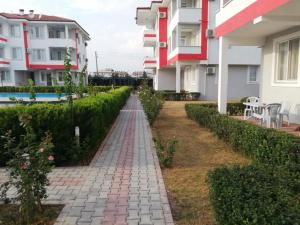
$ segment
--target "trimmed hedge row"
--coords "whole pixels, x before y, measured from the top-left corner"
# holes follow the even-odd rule
[[[36,93],[54,93],[59,89],[63,91],[64,93],[64,87],[62,86],[35,86],[33,87]],[[0,92],[6,92],[4,93],[10,92],[14,92],[19,93],[28,92],[30,91],[30,87],[26,86],[18,86],[20,87],[12,86],[3,86],[5,87],[0,87]],[[87,91],[92,88],[94,91],[99,92],[107,92],[111,90],[111,86],[91,86],[86,88],[85,92],[89,92]]]
[[[300,178],[299,173],[299,168],[280,168],[274,169],[266,167],[262,167],[257,165],[250,165],[252,166],[242,167],[237,166],[230,168],[219,168],[209,174],[210,194],[211,202],[215,211],[216,219],[220,225],[271,225],[285,225],[300,224],[300,205],[296,198],[296,194],[299,193]]]
[[[259,126],[222,115],[218,113],[216,109],[207,107],[204,105],[186,105],[186,109],[188,117],[196,121],[203,126],[209,128],[221,139],[231,144],[234,149],[240,151],[258,162],[275,165],[287,165],[300,164],[300,139],[292,135],[272,129],[267,129]]]
[[[83,162],[93,155],[96,145],[104,138],[117,115],[126,102],[130,94],[130,87],[123,87],[107,93],[104,93],[74,101],[73,109],[74,125],[72,119],[72,112],[68,104],[57,105],[47,104],[40,104],[29,106],[18,106],[14,107],[0,108],[0,136],[3,136],[10,129],[14,136],[18,137],[24,132],[19,124],[18,117],[21,114],[28,114],[32,116],[32,122],[35,133],[40,137],[47,131],[50,131],[53,137],[53,142],[55,146],[54,152],[57,165],[76,164]],[[80,133],[81,147],[75,147],[74,132],[75,126],[80,126]],[[5,165],[8,156],[2,152],[0,155],[0,165]],[[3,149],[3,140],[0,139],[0,149]]]
[[[215,211],[217,222],[222,225],[267,225],[300,224],[300,203],[296,196],[300,191],[300,139],[294,136],[272,129],[268,129],[251,124],[244,121],[240,121],[218,113],[214,106],[210,105],[191,105],[186,105],[186,110],[189,118],[193,119],[203,126],[209,128],[221,139],[232,145],[234,149],[241,152],[254,159],[255,164],[244,167],[237,166],[228,168],[219,168],[209,173],[208,181],[210,186],[210,192],[211,202]]]
[[[228,103],[227,106],[227,114],[231,116],[243,115],[246,106],[241,102],[235,102],[231,103]],[[217,104],[215,103],[201,103],[203,106],[217,110]]]

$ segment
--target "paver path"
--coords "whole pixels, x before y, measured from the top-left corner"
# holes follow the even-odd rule
[[[57,168],[51,173],[49,177],[51,184],[48,190],[49,197],[46,202],[55,204],[60,203],[66,204],[58,219],[56,225],[119,225],[124,224],[133,225],[137,224],[142,225],[172,225],[173,221],[162,176],[157,157],[153,147],[151,131],[140,103],[136,96],[131,96],[126,105],[121,112],[107,137],[90,165],[86,167],[66,168]],[[5,180],[5,171],[1,169],[0,182]]]

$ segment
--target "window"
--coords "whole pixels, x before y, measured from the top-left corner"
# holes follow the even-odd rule
[[[258,66],[249,66],[248,69],[248,78],[247,80],[248,84],[253,84],[258,83]]]
[[[52,25],[54,26],[50,25],[48,27],[48,32],[49,38],[54,39],[65,39],[66,37],[65,33],[66,29],[65,31],[65,26],[61,25],[56,25],[58,26]]]
[[[45,71],[41,71],[40,78],[41,82],[46,82],[47,80],[47,76]]]
[[[10,75],[9,71],[0,71],[0,76],[1,82],[10,82]]]
[[[0,47],[0,58],[5,58],[5,54],[4,47]]]
[[[201,3],[200,0],[181,0],[181,7],[184,8],[199,8],[201,7]]]
[[[30,38],[33,39],[43,39],[44,37],[43,27],[41,26],[30,26]]]
[[[12,56],[12,59],[15,60],[22,60],[22,48],[18,47],[13,47],[12,50],[12,54],[11,52]]]
[[[3,26],[4,25],[0,24],[0,34],[3,35]]]
[[[20,37],[20,26],[18,25],[12,24],[14,25],[10,25],[10,31],[11,37],[15,37],[16,38]]]
[[[277,56],[276,69],[276,73],[275,77],[277,82],[293,82],[297,81],[299,72],[299,54],[300,42],[300,38],[295,38],[287,41],[282,42],[278,43],[277,48]]]
[[[32,49],[31,56],[32,61],[37,62],[41,61],[45,61],[46,59],[46,54],[45,49]]]
[[[57,78],[58,82],[63,82],[64,80],[64,72],[58,72],[57,74]]]
[[[80,65],[82,63],[81,56],[82,55],[78,54],[78,59]]]

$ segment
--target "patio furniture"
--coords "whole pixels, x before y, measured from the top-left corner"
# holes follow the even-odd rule
[[[261,125],[267,124],[266,125],[266,127],[271,128],[272,123],[274,125],[273,128],[278,128],[280,124],[279,121],[279,112],[281,108],[281,104],[277,103],[272,103],[274,104],[269,104],[261,107],[262,109],[262,113],[254,113],[253,116],[261,121]]]
[[[257,97],[248,97],[245,103],[243,104],[247,106],[246,107],[244,111],[244,120],[246,120],[250,118],[256,110],[257,109],[256,106],[259,102],[259,98]]]
[[[291,105],[289,102],[284,102],[283,101],[282,106],[279,113],[279,122],[281,127],[283,125],[284,117],[287,117],[288,125],[289,127],[290,123],[290,115],[289,117],[290,113]]]

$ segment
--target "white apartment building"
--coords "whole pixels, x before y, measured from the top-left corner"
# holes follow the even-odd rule
[[[152,1],[150,7],[143,7],[137,8],[136,24],[145,27],[144,36],[144,47],[149,47],[153,49],[153,55],[145,58],[144,63],[144,69],[152,69],[154,72],[154,88],[157,90],[176,90],[177,93],[183,90],[191,92],[200,92],[203,100],[217,100],[218,92],[218,84],[219,42],[214,36],[214,30],[216,23],[216,15],[220,7],[220,0],[163,0],[161,1]],[[260,49],[256,47],[233,47],[228,51],[229,75],[229,86],[228,99],[233,100],[237,100],[246,96],[259,96],[259,79],[261,58]]]
[[[300,119],[300,19],[300,0],[251,0],[246,1],[236,0],[222,0],[220,10],[217,15],[215,32],[220,41],[220,70],[219,101],[218,99],[220,113],[226,113],[227,93],[231,87],[227,85],[229,77],[228,74],[228,51],[229,46],[261,46],[262,50],[262,64],[260,82],[260,92],[261,102],[266,104],[275,103],[282,103],[290,106],[289,116],[291,122],[299,123]]]
[[[90,40],[89,35],[76,21],[60,17],[37,14],[36,15],[32,9],[28,14],[24,14],[24,10],[20,10],[18,14],[8,13],[0,13],[0,75],[1,86],[18,86],[27,85],[28,79],[32,79],[36,85],[46,86],[59,85],[63,85],[64,75],[63,77],[65,51],[68,50],[71,56],[72,72],[74,81],[78,83],[78,72],[81,71],[87,62],[86,54],[87,41]]]

